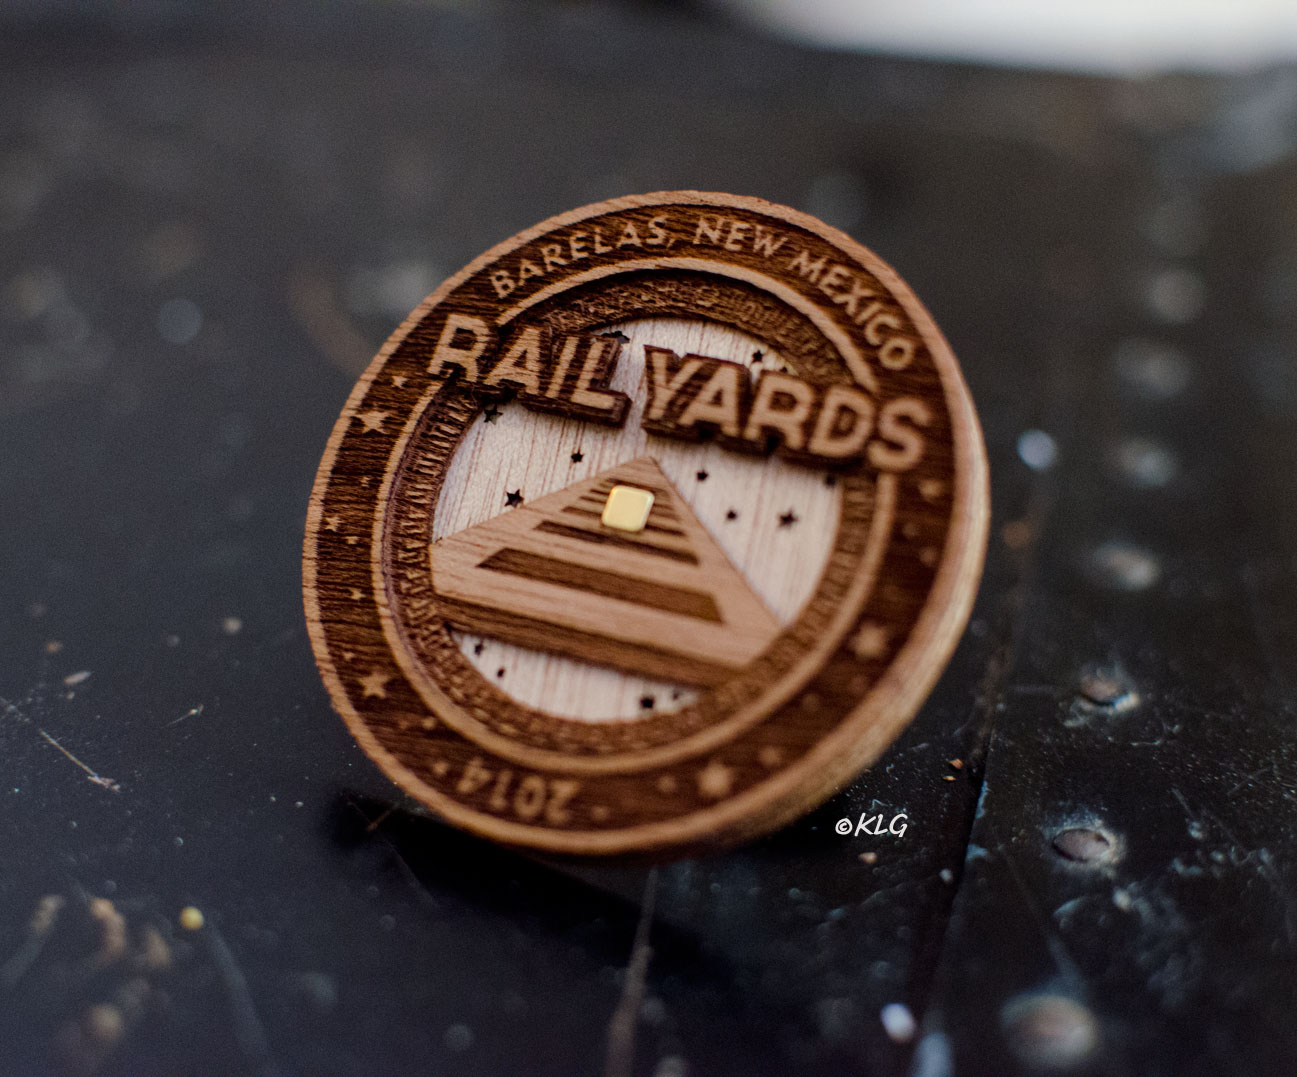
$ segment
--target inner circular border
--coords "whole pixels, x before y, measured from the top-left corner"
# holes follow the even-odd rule
[[[409,454],[422,453],[421,481],[430,481],[428,457],[442,464],[436,471],[443,476],[476,413],[461,391],[457,399],[443,390],[428,393],[413,410],[409,437],[399,440],[388,459],[375,528],[384,557],[376,566],[375,587],[383,587],[392,616],[382,620],[394,656],[431,710],[460,733],[500,755],[525,764],[588,772],[650,767],[709,750],[763,717],[802,685],[823,656],[835,646],[865,601],[890,523],[888,498],[880,506],[870,478],[861,472],[844,472],[835,541],[812,593],[797,616],[749,667],[689,706],[664,715],[594,723],[553,715],[513,700],[462,657],[437,609],[437,598],[428,580],[416,577],[427,565],[393,566],[392,535],[407,504],[400,487],[409,480]],[[587,332],[635,317],[689,316],[685,308],[647,305],[654,300],[623,285],[620,273],[579,283],[581,315],[566,319],[562,332]],[[738,329],[743,325],[728,302],[751,301],[753,285],[719,277],[714,266],[690,272],[732,292],[709,305],[715,321]],[[827,383],[830,367],[843,365],[828,337],[820,333],[811,375]],[[555,307],[570,292],[557,290],[526,313],[563,316]],[[431,451],[422,447],[419,435],[431,420],[437,423],[439,436]],[[766,341],[773,347],[794,344],[787,333]],[[794,323],[801,318],[777,297],[771,297]],[[883,509],[882,528],[872,527],[879,508]]]

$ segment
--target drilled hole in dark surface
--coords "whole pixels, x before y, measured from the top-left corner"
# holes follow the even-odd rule
[[[1066,1070],[1084,1062],[1098,1047],[1101,1035],[1098,1023],[1089,1009],[1073,999],[1054,994],[1034,994],[1011,999],[1002,1012],[1001,1021],[1010,1047],[1018,1058],[1034,1070]]]
[[[1141,699],[1128,674],[1115,664],[1085,666],[1078,677],[1076,702],[1092,712],[1101,711],[1113,714],[1125,713],[1137,707]]]
[[[1070,827],[1055,834],[1051,841],[1051,846],[1058,855],[1070,861],[1080,863],[1100,863],[1109,861],[1116,855],[1117,845],[1115,838],[1097,829],[1089,827]]]

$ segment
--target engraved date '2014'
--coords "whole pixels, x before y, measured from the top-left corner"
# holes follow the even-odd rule
[[[528,822],[542,818],[549,824],[559,826],[569,823],[572,819],[568,804],[580,789],[580,783],[570,779],[548,779],[532,772],[515,782],[516,772],[507,768],[494,772],[483,764],[480,757],[474,756],[466,765],[455,787],[458,794],[468,796],[490,787],[485,806],[493,812],[513,815]]]

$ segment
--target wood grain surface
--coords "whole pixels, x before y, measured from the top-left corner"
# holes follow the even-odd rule
[[[698,353],[746,363],[755,371],[785,369],[779,355],[751,336],[721,324],[665,317],[619,323],[610,329],[628,338],[610,385],[632,399],[627,422],[620,428],[594,426],[517,407],[503,408],[493,422],[473,424],[461,442],[443,485],[434,522],[435,541],[491,519],[503,508],[509,490],[534,498],[649,453],[650,439],[640,422],[647,396],[644,345],[654,342],[683,354]],[[710,445],[698,447],[653,438],[652,457],[715,543],[783,626],[791,622],[809,597],[828,555],[837,521],[839,495],[835,483],[782,459],[755,459]],[[558,715],[598,721],[639,717],[648,709],[666,713],[697,700],[697,692],[671,677],[664,681],[623,673],[465,632],[459,638],[464,657],[521,703]],[[780,518],[791,511],[797,518],[796,526],[781,525]]]
[[[504,841],[569,852],[622,853],[737,840],[807,810],[873,758],[911,715],[954,645],[975,593],[986,532],[986,468],[974,413],[954,359],[931,319],[893,272],[848,237],[796,211],[736,196],[680,192],[620,198],[549,220],[486,253],[418,307],[362,376],[325,452],[309,514],[304,573],[308,619],[325,683],[362,746],[404,787],[451,820]],[[642,537],[633,540],[600,520],[614,484],[638,484],[659,497]],[[649,341],[665,318],[743,333],[715,341],[739,360],[676,348],[680,333]],[[594,693],[609,680],[546,684],[556,654],[572,668],[608,667],[656,682],[619,686],[606,702]],[[484,677],[485,640],[543,655],[509,692],[507,663]],[[728,501],[705,516],[691,507],[704,483]],[[505,476],[473,466],[483,452],[510,462]],[[617,430],[588,461],[583,443],[597,430]],[[538,412],[535,422],[500,427],[507,413]],[[628,686],[640,691],[638,717],[625,717]],[[720,461],[745,457],[754,483]],[[720,535],[746,534],[732,559]],[[641,322],[642,343],[614,327]],[[655,707],[663,687],[676,707]],[[730,490],[749,487],[741,510]]]
[[[653,458],[640,457],[443,540],[431,550],[433,585],[453,626],[544,651],[565,652],[579,660],[688,684],[719,685],[756,659],[777,636],[779,624],[684,502]],[[653,492],[654,498],[644,529],[632,538],[602,523],[600,516],[613,487],[621,484]]]

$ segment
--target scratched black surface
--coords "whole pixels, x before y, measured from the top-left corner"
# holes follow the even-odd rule
[[[0,40],[0,697],[0,1070],[18,1073],[910,1073],[1290,1073],[1297,1067],[1292,728],[1297,651],[1297,371],[1293,350],[1297,96],[1288,71],[1230,80],[1106,81],[824,54],[754,38],[676,13],[586,6],[467,16],[396,8],[121,8],[107,21],[80,6],[6,6]],[[932,699],[883,761],[819,811],[769,839],[721,856],[648,870],[536,862],[449,831],[405,803],[352,743],[326,702],[301,623],[299,559],[306,494],[332,420],[369,353],[423,294],[485,247],[554,212],[619,193],[681,186],[757,194],[818,212],[881,252],[925,298],[960,354],[987,431],[996,515],[986,575],[971,629]],[[909,816],[903,838],[838,837],[834,822],[870,809]],[[1106,856],[1074,862],[1055,851],[1060,830],[1101,833]],[[648,969],[639,987],[631,948],[646,896],[653,898]],[[878,1013],[900,1001],[922,1021],[913,1040],[887,1035]],[[195,932],[178,919],[191,904],[206,918]]]

